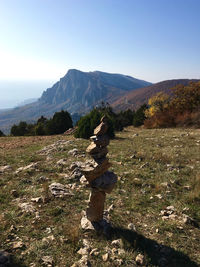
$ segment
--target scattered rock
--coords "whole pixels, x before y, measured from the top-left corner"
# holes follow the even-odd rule
[[[81,168],[76,167],[78,168],[76,168],[72,171],[70,179],[78,181],[82,178],[83,175],[80,169]]]
[[[111,204],[108,208],[108,210],[107,208],[108,213],[112,211],[113,211],[114,207],[115,207],[114,204]]]
[[[58,160],[56,164],[62,166],[68,165],[67,164],[67,159],[60,159],[59,162]]]
[[[70,139],[69,141],[63,140],[59,140],[54,143],[50,145],[45,147],[41,150],[39,152],[40,155],[49,155],[50,153],[59,152],[57,151],[62,151],[66,150],[66,147],[71,144],[72,144],[72,142]]]
[[[94,230],[94,228],[90,221],[87,219],[86,215],[84,215],[81,220],[81,226],[83,230]]]
[[[4,165],[6,166],[0,166],[0,174],[5,172],[13,170],[11,169],[13,168],[9,165]]]
[[[34,213],[35,211],[35,210],[34,206],[30,203],[26,202],[28,203],[23,202],[25,203],[19,203],[18,205],[22,210],[23,212],[30,213]]]
[[[42,262],[44,265],[51,266],[53,265],[53,257],[51,256],[43,256],[42,258]]]
[[[71,150],[68,152],[68,155],[74,156],[74,157],[78,155],[78,149],[75,148]]]
[[[77,253],[81,255],[88,255],[89,251],[90,253],[90,248],[88,247],[83,247],[85,248],[80,248]]]
[[[192,218],[185,214],[183,214],[183,223],[185,224],[189,224],[194,226],[198,228],[199,226],[197,221],[196,221]]]
[[[45,236],[42,240],[43,243],[49,243],[55,240],[55,237],[53,235],[49,235],[51,236],[46,237]]]
[[[169,219],[175,220],[179,217],[175,214],[171,214],[170,216],[169,214]]]
[[[167,206],[166,209],[168,210],[175,211],[175,210],[174,206]]]
[[[12,233],[17,231],[17,228],[13,225],[11,225],[10,230],[11,234]]]
[[[50,179],[45,176],[41,176],[37,178],[36,177],[36,181],[39,183],[42,183],[47,181]]]
[[[134,231],[136,231],[136,228],[134,224],[133,223],[129,223],[128,225],[128,229]]]
[[[32,163],[24,167],[21,167],[17,169],[15,173],[17,174],[22,171],[29,171],[36,170],[38,166],[38,162],[34,163]]]
[[[20,249],[25,247],[25,244],[21,241],[15,241],[17,242],[13,242],[12,245],[13,249]]]
[[[79,161],[75,161],[77,162],[74,162],[70,165],[69,170],[72,171],[77,168],[81,169],[81,168],[83,164],[83,163]]]
[[[50,193],[53,194],[51,195],[57,198],[62,198],[66,196],[71,196],[75,195],[64,185],[59,183],[53,183],[50,185],[49,186]]]
[[[81,259],[73,264],[71,267],[91,267],[91,264],[88,259],[88,255],[83,255]]]
[[[166,182],[164,182],[159,185],[166,188],[170,187],[170,184]]]
[[[140,254],[139,253],[136,257],[136,259],[135,259],[137,264],[139,265],[143,265],[144,263],[144,255]]]
[[[86,247],[90,247],[90,243],[88,239],[83,239],[83,245]]]
[[[108,259],[109,257],[109,254],[107,253],[103,255],[102,254],[102,258],[105,263]]]
[[[122,248],[123,247],[123,243],[122,239],[116,239],[118,240],[114,240],[111,242],[111,246],[112,244],[113,246]]]
[[[161,194],[154,195],[158,198],[161,199],[163,198]]]
[[[117,250],[118,254],[118,255],[122,255],[125,254],[125,250],[120,248],[120,249]]]
[[[183,188],[187,190],[190,190],[191,188],[191,186],[187,185],[186,184]]]
[[[98,256],[99,254],[99,252],[97,248],[95,248],[91,250],[90,255],[92,256],[93,255]]]
[[[80,178],[80,183],[82,184],[86,184],[87,182],[87,180],[84,175]]]
[[[37,203],[42,203],[43,201],[42,197],[35,197],[37,198],[32,198],[31,201]]]

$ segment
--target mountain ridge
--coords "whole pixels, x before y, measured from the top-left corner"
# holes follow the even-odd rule
[[[140,88],[152,84],[146,81],[141,80],[122,74],[115,74],[98,71],[90,72],[85,72],[71,68],[65,75],[50,88],[48,88],[43,92],[41,97],[36,102],[20,107],[15,108],[4,113],[0,113],[0,128],[8,133],[8,128],[22,120],[30,122],[37,120],[42,115],[49,117],[53,115],[56,111],[60,111],[61,109],[66,110],[72,114],[75,113],[84,114],[95,106],[100,104],[102,101],[111,103],[116,100],[126,92]]]
[[[197,82],[200,80],[196,79],[172,79],[170,80],[162,81],[143,88],[137,89],[133,91],[127,92],[124,96],[120,97],[115,101],[111,104],[111,105],[115,111],[125,110],[130,108],[131,109],[136,109],[140,106],[145,103],[148,103],[148,99],[157,93],[161,91],[168,94],[170,93],[170,89],[178,85],[179,84],[181,84],[185,86],[189,84],[191,82]]]

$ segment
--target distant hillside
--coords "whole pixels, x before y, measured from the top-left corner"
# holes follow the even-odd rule
[[[187,85],[192,81],[197,81],[199,80],[191,79],[193,80],[187,79],[176,79],[174,80],[168,80],[157,83],[149,86],[132,91],[127,93],[112,103],[112,107],[113,107],[115,111],[125,110],[129,108],[132,109],[136,109],[143,104],[148,102],[148,99],[157,93],[161,91],[167,93],[169,93],[171,88],[172,88],[179,84]]]
[[[29,98],[31,99],[27,99],[18,104],[17,107],[23,106],[29,104],[30,104],[37,101],[37,98]]]
[[[121,96],[130,91],[150,85],[151,83],[128,76],[120,74],[112,74],[98,71],[92,72],[84,72],[73,69],[67,72],[67,74],[51,87],[44,91],[40,99],[33,103],[16,108],[0,114],[0,129],[6,132],[8,132],[9,127],[21,120],[24,120],[30,122],[35,120],[42,115],[49,117],[53,115],[56,111],[60,111],[62,109],[66,110],[72,114],[76,113],[81,114],[85,113],[95,106],[102,102],[107,102],[111,103],[117,100]]]

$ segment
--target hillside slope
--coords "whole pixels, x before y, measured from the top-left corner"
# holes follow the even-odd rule
[[[112,107],[113,107],[115,111],[125,110],[129,108],[132,109],[136,109],[140,106],[145,103],[148,103],[148,99],[157,93],[161,91],[166,93],[170,93],[170,89],[174,87],[179,84],[187,85],[191,82],[194,81],[194,82],[199,80],[191,79],[175,79],[173,80],[168,80],[157,83],[149,86],[132,91],[127,93],[112,103]]]

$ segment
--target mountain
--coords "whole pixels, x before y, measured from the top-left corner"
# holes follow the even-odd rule
[[[151,83],[120,74],[112,74],[98,71],[90,72],[82,72],[78,70],[72,69],[52,87],[43,92],[42,96],[39,100],[41,103],[51,105],[61,105],[71,113],[75,113],[76,112],[81,113],[91,109],[92,106],[94,106],[103,101],[106,102],[112,102],[120,96],[124,94],[125,92],[136,89],[146,86],[150,85]]]
[[[120,74],[112,74],[98,71],[90,72],[84,72],[72,69],[67,72],[67,74],[51,87],[45,90],[40,98],[36,102],[12,109],[6,112],[0,114],[0,129],[6,132],[15,123],[17,123],[22,120],[30,122],[34,121],[42,115],[49,117],[53,115],[56,111],[60,111],[62,109],[66,110],[72,114],[75,113],[83,114],[89,111],[93,107],[102,102],[107,102],[111,103],[115,101],[126,93],[133,90],[151,85],[151,83],[128,76]]]
[[[118,98],[116,101],[112,102],[112,106],[115,111],[125,110],[129,108],[132,109],[136,109],[140,106],[145,103],[148,103],[148,99],[157,93],[160,92],[170,93],[170,89],[174,87],[179,84],[187,85],[191,82],[196,82],[200,80],[194,79],[175,79],[173,80],[168,80],[164,81],[142,88],[132,91],[128,92],[124,95],[123,96]]]

